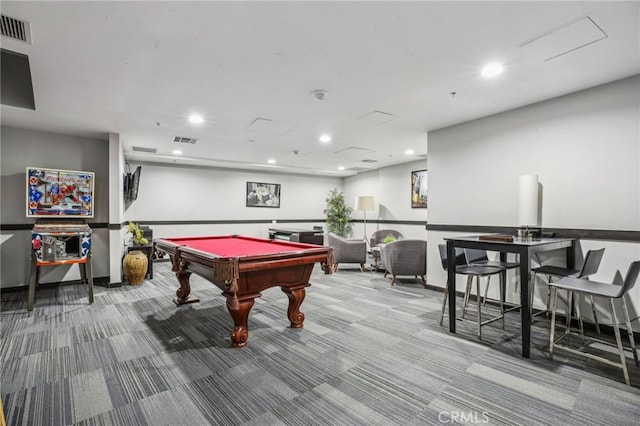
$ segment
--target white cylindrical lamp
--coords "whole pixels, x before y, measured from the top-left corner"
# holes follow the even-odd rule
[[[524,175],[519,177],[519,204],[518,221],[520,226],[525,228],[534,227],[539,227],[539,192],[538,175]]]

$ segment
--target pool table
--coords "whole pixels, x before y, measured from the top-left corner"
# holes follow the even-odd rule
[[[154,240],[154,253],[165,253],[169,255],[180,286],[176,293],[175,303],[179,305],[200,301],[191,296],[189,279],[193,272],[218,286],[226,298],[226,305],[235,325],[231,333],[232,347],[243,347],[247,345],[248,337],[248,317],[256,297],[260,297],[263,290],[278,286],[289,297],[288,316],[292,328],[302,328],[305,316],[300,309],[314,264],[319,262],[326,274],[330,274],[333,263],[333,248],[308,244],[233,235],[222,236],[187,237],[179,238],[158,238]]]

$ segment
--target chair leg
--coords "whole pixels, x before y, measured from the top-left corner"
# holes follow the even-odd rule
[[[551,290],[549,286],[548,285],[547,292],[547,305],[546,303],[547,312],[549,311],[550,307],[550,303],[551,303],[550,299],[551,295]],[[552,276],[548,275],[547,276],[547,282],[549,285],[552,281]]]
[[[499,286],[500,298],[499,302],[500,306],[500,313],[502,317],[501,321],[502,323],[502,328],[504,331],[505,327],[504,302],[505,296],[505,292],[506,282],[505,278],[506,276],[506,272],[501,272],[499,275]]]
[[[553,287],[555,288],[550,288],[551,298],[551,318],[550,333],[549,356],[550,360],[552,360],[554,351],[555,331],[556,318],[557,300],[557,288]]]
[[[446,286],[445,284],[444,294],[444,298],[441,311],[440,324],[440,326],[442,326],[446,308],[448,297],[448,289],[449,285],[448,280]]]
[[[638,356],[638,352],[635,345],[635,340],[633,334],[633,330],[630,322],[628,310],[626,302],[623,295],[622,300],[623,312],[624,314],[627,331],[635,363],[636,366],[640,366],[640,362]]]
[[[571,329],[571,325],[572,307],[573,292],[571,291],[567,291],[567,299],[566,320],[566,332],[569,333]],[[569,339],[569,335],[567,335],[567,339]]]
[[[578,319],[579,327],[579,332],[581,336],[584,336],[584,325],[580,307],[580,300],[579,293],[576,293],[574,303],[575,303],[576,315]]]
[[[421,277],[422,283],[424,288],[427,288],[426,281],[426,279],[424,275],[421,275]]]
[[[476,280],[477,302],[477,330],[478,338],[482,340],[481,329],[481,322],[482,324],[481,315],[481,309],[480,288],[480,277],[476,275]]]
[[[490,283],[491,276],[487,276],[487,280],[484,292],[483,300],[482,303],[483,307],[486,306],[486,301],[488,294],[488,290]]]
[[[463,309],[462,318],[464,319],[466,315],[467,310],[470,299],[470,295],[472,284],[472,276],[468,274],[465,292],[463,302]]]
[[[625,382],[628,385],[630,385],[630,381],[626,363],[626,359],[623,348],[621,340],[621,335],[620,331],[618,327],[618,321],[613,300],[609,298],[611,307],[612,314],[613,326],[620,357],[621,365]]]
[[[394,274],[392,274],[391,286],[393,286],[395,283],[396,279],[396,275]]]
[[[546,315],[548,318],[550,308],[551,298],[551,291],[549,285],[547,288],[547,292],[546,311]]]
[[[597,316],[596,307],[595,301],[593,295],[590,295],[590,299],[591,303],[593,317],[597,333],[599,336],[601,333]]]

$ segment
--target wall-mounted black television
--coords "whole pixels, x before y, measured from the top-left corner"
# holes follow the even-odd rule
[[[85,171],[75,171],[36,167],[26,167],[26,217],[33,217],[51,216],[60,217],[77,217],[92,218],[94,214],[94,189],[95,173]]]
[[[137,166],[136,170],[132,173],[126,173],[124,177],[124,195],[126,200],[133,201],[137,199],[138,192],[141,172],[141,166]]]

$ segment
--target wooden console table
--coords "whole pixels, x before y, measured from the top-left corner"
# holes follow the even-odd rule
[[[312,230],[292,228],[269,228],[269,239],[275,239],[319,245],[324,245],[324,232],[317,230]]]

